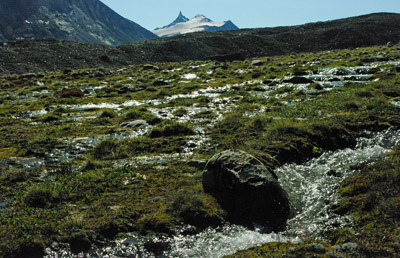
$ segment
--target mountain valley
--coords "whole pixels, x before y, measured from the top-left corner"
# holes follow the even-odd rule
[[[85,255],[92,257],[139,255],[147,256],[196,257],[221,257],[266,241],[264,246],[236,253],[231,257],[247,257],[258,254],[272,256],[301,256],[396,257],[399,253],[398,244],[398,175],[399,103],[400,45],[386,45],[359,49],[295,54],[238,61],[186,61],[44,73],[0,76],[1,161],[0,257],[53,257],[57,256],[78,257]],[[288,229],[278,233],[262,232],[230,223],[230,217],[215,198],[203,190],[201,179],[205,162],[216,153],[231,149],[240,149],[254,156],[274,172],[291,199],[293,216],[288,222]],[[312,195],[306,194],[304,188],[292,184],[293,176],[306,177],[297,170],[282,170],[286,164],[304,164],[312,158],[325,158],[317,167],[328,164],[307,188],[326,190]],[[317,203],[323,207],[318,214],[307,214]],[[319,197],[310,203],[300,196]],[[330,185],[319,185],[323,177]],[[336,151],[343,151],[343,157],[338,159]],[[346,164],[341,159],[353,157]],[[339,165],[332,165],[330,160],[337,160]],[[359,168],[367,172],[358,174]],[[377,228],[368,227],[373,223]]]
[[[0,257],[15,258],[100,257],[202,257],[206,258],[283,257],[400,257],[400,13],[377,13],[344,19],[293,26],[239,30],[232,22],[218,23],[200,15],[190,19],[181,14],[170,24],[151,32],[122,17],[97,0],[35,1],[5,0],[0,3],[0,12],[14,14],[0,17],[0,222]]]

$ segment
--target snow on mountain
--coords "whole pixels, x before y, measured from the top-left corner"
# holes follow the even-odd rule
[[[186,18],[181,11],[179,15],[175,21],[168,25],[161,28],[157,28],[151,32],[155,34],[160,37],[169,37],[184,34],[203,31],[212,31],[231,30],[235,30],[240,29],[230,21],[222,22],[215,22],[208,18],[203,15],[198,15],[191,19]]]

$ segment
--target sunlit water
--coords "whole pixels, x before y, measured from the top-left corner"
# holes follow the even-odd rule
[[[394,147],[400,143],[400,131],[387,130],[383,132],[371,134],[365,138],[359,138],[357,146],[353,150],[349,148],[332,152],[325,152],[319,157],[300,165],[290,164],[281,167],[275,171],[278,175],[282,185],[288,193],[293,206],[294,217],[288,221],[287,231],[277,233],[262,233],[262,230],[252,230],[236,225],[228,225],[218,228],[210,228],[194,235],[188,235],[179,232],[173,236],[162,235],[150,237],[145,237],[134,234],[129,234],[124,238],[111,243],[105,247],[91,250],[91,252],[86,254],[73,255],[64,248],[48,249],[48,257],[132,257],[195,257],[214,258],[233,253],[238,250],[247,248],[271,241],[283,241],[298,242],[302,236],[313,236],[333,226],[338,227],[351,223],[350,218],[334,215],[329,208],[335,202],[334,193],[341,181],[357,172],[355,168],[364,163],[368,163],[383,159]]]

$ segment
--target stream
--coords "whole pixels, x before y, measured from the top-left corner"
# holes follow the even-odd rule
[[[172,236],[161,235],[146,237],[131,233],[122,238],[110,243],[106,247],[94,248],[88,253],[73,254],[68,250],[68,246],[56,245],[47,249],[47,258],[76,257],[104,257],[108,258],[127,257],[133,258],[150,257],[194,257],[213,258],[231,254],[239,250],[273,241],[289,241],[295,243],[301,241],[301,237],[310,236],[315,236],[327,229],[331,228],[351,225],[351,218],[333,214],[329,208],[337,201],[334,194],[341,181],[357,173],[357,167],[363,164],[381,160],[391,152],[395,146],[400,144],[400,131],[389,130],[378,133],[364,132],[365,137],[359,138],[355,147],[331,152],[324,152],[320,157],[312,159],[302,164],[287,164],[275,170],[284,189],[288,192],[295,214],[288,222],[286,231],[277,233],[262,233],[263,229],[256,226],[256,231],[237,225],[227,225],[217,228],[209,228],[197,234],[187,234],[188,229],[184,229]]]

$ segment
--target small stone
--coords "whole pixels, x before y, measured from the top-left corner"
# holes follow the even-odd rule
[[[260,60],[253,60],[251,63],[251,65],[256,66],[260,66],[264,65],[264,62]]]
[[[355,243],[345,243],[341,245],[341,249],[347,251],[352,252],[356,252],[358,249],[358,245]]]
[[[329,170],[327,173],[328,176],[339,177],[341,177],[341,173],[338,172],[332,169],[333,170]]]
[[[126,128],[130,128],[137,129],[148,127],[150,125],[144,120],[134,120],[136,121],[125,122],[120,124],[120,127]]]
[[[131,245],[135,245],[139,243],[139,241],[135,238],[133,237],[129,237],[131,238],[126,238],[128,239],[124,240],[123,244],[127,246]]]
[[[315,243],[314,242],[311,246],[312,251],[316,253],[320,253],[321,254],[326,252],[326,251],[325,247],[321,244]]]

